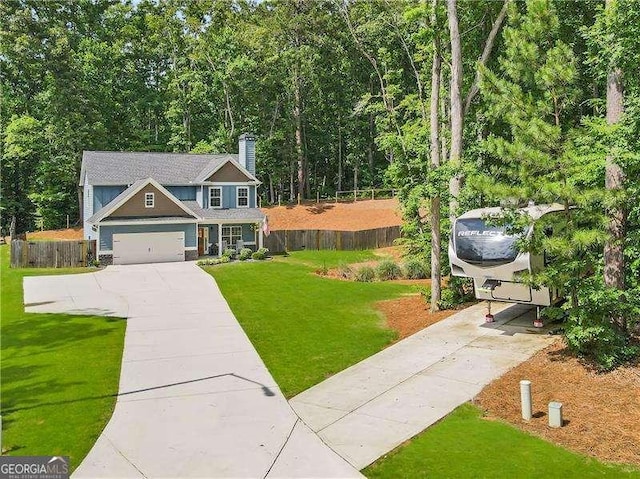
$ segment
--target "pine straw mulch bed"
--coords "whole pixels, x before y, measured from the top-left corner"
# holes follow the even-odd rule
[[[640,361],[608,373],[600,373],[571,355],[563,340],[559,340],[488,385],[473,401],[486,411],[488,419],[502,419],[526,431],[568,448],[594,457],[603,461],[640,465]],[[532,388],[534,417],[529,423],[521,419],[519,381],[523,379],[531,380]],[[557,429],[549,428],[547,413],[549,401],[560,401],[563,405],[564,427]]]
[[[376,303],[376,308],[385,315],[388,326],[398,332],[398,336],[397,341],[403,339],[458,312],[470,305],[469,303],[461,305],[455,309],[451,310],[444,310],[431,313],[429,306],[421,295],[411,295],[402,297],[397,299],[381,301]],[[431,281],[429,280],[416,280],[419,281]],[[414,282],[415,280],[404,280]]]
[[[31,232],[27,233],[27,240],[83,240],[83,227],[78,227],[76,228],[63,229],[55,230],[50,230]]]
[[[263,207],[262,211],[268,216],[271,230],[285,230],[308,229],[334,230],[353,231],[401,225],[402,219],[398,201],[395,199],[366,200],[354,202],[340,203],[326,202],[309,204]]]

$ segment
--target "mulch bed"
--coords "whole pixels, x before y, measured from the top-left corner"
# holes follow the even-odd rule
[[[385,199],[383,200],[371,200],[343,203],[324,203],[266,207],[261,209],[269,217],[269,226],[271,230],[285,230],[308,229],[354,231],[391,226],[398,226],[402,224],[402,219],[397,199]]]
[[[83,228],[79,227],[78,228],[74,228],[55,230],[50,230],[31,232],[27,233],[27,240],[83,240]]]
[[[571,449],[604,461],[640,465],[640,361],[609,373],[600,373],[571,355],[561,339],[485,387],[474,401],[485,410],[488,418],[502,419],[524,430]],[[532,381],[532,388],[534,417],[529,423],[521,419],[519,383],[522,378]],[[547,413],[549,401],[560,401],[563,405],[564,427],[556,429],[549,428]]]
[[[376,308],[385,315],[388,326],[398,332],[398,336],[397,341],[403,339],[421,330],[458,312],[458,310],[444,310],[431,313],[429,306],[421,295],[411,295],[392,300],[381,301],[376,304]]]

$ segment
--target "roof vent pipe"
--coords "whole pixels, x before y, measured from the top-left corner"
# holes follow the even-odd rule
[[[255,143],[256,139],[254,134],[250,133],[245,133],[239,136],[239,148],[238,161],[243,167],[253,175],[255,175],[256,160],[255,159]]]

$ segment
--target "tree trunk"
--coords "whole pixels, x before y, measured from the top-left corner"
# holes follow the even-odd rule
[[[456,0],[448,0],[447,5],[448,20],[450,33],[451,55],[451,80],[450,93],[451,105],[450,109],[451,119],[451,147],[449,160],[454,168],[460,167],[461,162],[463,127],[461,91],[462,77],[462,60],[461,45],[456,4]],[[452,221],[458,213],[458,199],[461,188],[462,179],[461,174],[457,173],[451,178],[449,187],[450,197],[450,217]]]
[[[273,204],[275,203],[274,187],[273,180],[271,173],[270,172],[268,176],[269,180],[269,193],[270,203]]]
[[[492,50],[498,33],[507,14],[509,4],[510,0],[505,0],[502,8],[493,24],[492,28],[488,36],[482,53],[478,63],[484,66],[487,62]],[[465,116],[470,108],[472,102],[475,96],[479,92],[480,72],[477,68],[475,80],[466,97],[463,112],[463,116]]]
[[[369,116],[369,133],[368,150],[367,154],[368,158],[368,168],[370,176],[371,185],[373,188],[375,179],[374,162],[374,153],[375,145],[374,141],[375,135],[375,128],[374,119],[372,113]]]
[[[617,203],[609,209],[608,231],[610,235],[604,246],[604,282],[607,287],[623,290],[625,286],[624,277],[624,248],[626,213],[623,204]],[[623,110],[623,94],[622,73],[619,68],[615,67],[608,73],[607,80],[606,107],[606,115],[607,123],[611,125],[618,123],[621,118]],[[623,187],[624,173],[620,166],[616,163],[616,159],[611,154],[606,157],[605,182],[605,189],[611,192],[620,191]],[[616,324],[621,330],[626,331],[627,326],[625,317],[612,318]],[[612,8],[613,0],[605,0],[605,11]]]
[[[291,163],[290,164],[290,176],[289,180],[290,184],[290,202],[294,202],[296,198],[295,186],[294,175],[294,166],[293,162]]]
[[[342,149],[342,137],[341,132],[340,117],[338,117],[338,170],[337,187],[337,191],[342,191],[342,181],[343,172]]]
[[[440,78],[441,72],[440,44],[438,36],[434,35],[434,50],[432,68],[431,88],[430,111],[430,146],[431,166],[436,169],[440,164],[440,144],[439,117],[438,113],[439,109]],[[431,245],[431,312],[436,312],[439,308],[438,303],[441,298],[441,267],[440,263],[441,249],[440,224],[440,196],[437,195],[431,198],[430,211]],[[433,0],[432,26],[435,30],[437,0]]]
[[[294,108],[295,138],[297,165],[297,185],[300,196],[304,198],[305,170],[303,149],[302,126],[301,89],[298,67],[297,66],[294,75]]]
[[[440,145],[441,147],[440,160],[442,164],[448,161],[448,144],[445,132],[446,129],[450,129],[447,98],[448,92],[446,89],[447,84],[444,69],[441,68],[440,81],[440,116],[441,120],[440,127]]]
[[[356,199],[357,199],[358,185],[358,175],[359,163],[356,161],[354,164],[354,194]]]

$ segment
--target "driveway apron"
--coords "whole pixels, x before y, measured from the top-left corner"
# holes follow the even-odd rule
[[[74,473],[76,478],[201,477],[363,477],[324,443],[294,413],[234,316],[212,277],[191,262],[143,265],[111,266],[100,272],[68,276],[26,277],[24,282],[26,312],[63,312],[75,314],[97,314],[128,318],[117,403],[112,417],[88,455]],[[248,284],[238,284],[237,288],[249,288]]]

